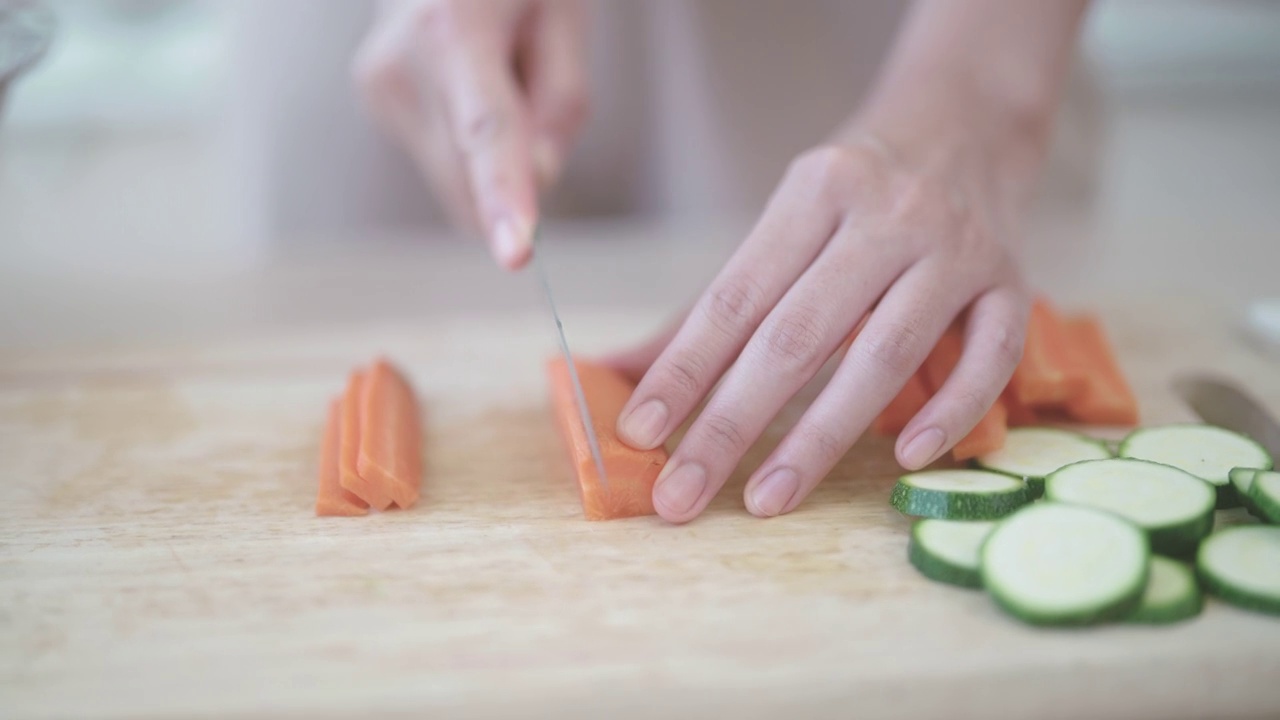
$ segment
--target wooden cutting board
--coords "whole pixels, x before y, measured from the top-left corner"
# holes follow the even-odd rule
[[[744,717],[1274,717],[1280,714],[1280,620],[1212,603],[1194,622],[1163,628],[1115,626],[1067,631],[1031,629],[1003,616],[984,594],[924,581],[906,562],[907,522],[886,504],[896,468],[888,440],[863,440],[797,512],[770,520],[753,519],[741,506],[742,482],[814,391],[803,392],[700,520],[677,528],[654,518],[586,523],[545,404],[541,361],[556,349],[545,315],[324,330],[187,346],[119,348],[105,353],[10,354],[0,368],[0,614],[0,715],[7,717],[351,716]],[[312,512],[315,461],[323,409],[351,366],[383,352],[405,367],[427,407],[427,477],[420,507],[361,518],[319,519]],[[1106,314],[1150,423],[1190,417],[1166,388],[1170,376],[1188,367],[1210,367],[1247,382],[1273,411],[1280,411],[1280,377],[1273,360],[1253,353],[1207,308],[1124,304]],[[566,316],[572,341],[586,354],[628,341],[657,318],[618,312]]]

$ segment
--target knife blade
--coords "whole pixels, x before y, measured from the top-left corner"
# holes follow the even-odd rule
[[[1224,379],[1201,374],[1180,377],[1174,381],[1174,387],[1195,413],[1201,417],[1204,421],[1247,436],[1258,442],[1274,457],[1280,457],[1280,423],[1257,401],[1234,384]]]
[[[607,491],[608,485],[603,459],[594,425],[566,337],[562,322],[554,300],[546,270],[541,258],[540,246],[541,228],[540,224],[535,226],[532,243],[532,261],[553,319],[560,347],[569,372],[583,426],[602,486]]]

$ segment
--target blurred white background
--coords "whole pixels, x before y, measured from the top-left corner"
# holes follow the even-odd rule
[[[324,27],[302,4],[214,2],[195,0],[55,0],[60,34],[46,59],[16,86],[0,128],[0,266],[7,277],[86,273],[136,274],[244,266],[324,235],[358,240],[413,220],[393,213],[335,216],[325,202],[300,203],[291,193],[307,186],[337,196],[370,192],[361,181],[362,156],[392,153],[371,134],[367,145],[290,159],[285,139],[310,132],[296,115],[308,111],[319,128],[326,113],[363,123],[354,93],[331,93],[329,102],[286,112],[245,104],[246,92],[291,92],[291,83],[266,84],[280,68],[299,62],[298,45],[274,33],[328,33],[330,46],[313,72],[333,88],[349,88],[344,59],[365,25],[363,3],[330,4],[325,15],[343,28]],[[1280,255],[1280,2],[1101,0],[1092,9],[1081,51],[1098,92],[1099,125],[1064,144],[1065,163],[1095,164],[1097,203],[1044,209],[1056,222],[1044,243],[1075,243],[1098,237],[1082,276],[1097,286],[1140,291],[1192,287],[1238,301],[1268,292]],[[695,202],[675,208],[673,218],[702,222],[724,208]],[[642,213],[624,219],[642,223],[656,219]],[[383,197],[365,202],[376,210]],[[400,207],[417,198],[399,197]]]

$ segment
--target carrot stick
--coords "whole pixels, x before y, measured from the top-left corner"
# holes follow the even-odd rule
[[[359,516],[367,514],[368,504],[353,494],[342,488],[339,482],[339,463],[342,405],[341,396],[332,399],[329,403],[324,433],[321,442],[320,457],[318,473],[318,486],[315,510],[317,516]]]
[[[952,454],[957,461],[967,459],[996,450],[1003,446],[1007,431],[1007,410],[1001,400],[997,399],[970,432],[953,447]],[[960,332],[952,327],[941,338],[922,366],[922,371],[930,392],[935,393],[940,389],[959,361],[963,348],[963,342]]]
[[[1032,408],[1019,402],[1012,391],[1012,386],[1008,385],[1001,395],[1001,402],[1005,405],[1007,413],[1007,424],[1011,427],[1017,427],[1034,425],[1041,421]]]
[[[365,371],[357,370],[351,374],[343,395],[340,429],[339,472],[339,482],[342,488],[352,493],[376,509],[383,510],[389,508],[392,499],[360,474],[358,464],[362,434],[360,402],[365,382]]]
[[[901,432],[912,418],[922,409],[929,399],[930,394],[920,372],[912,374],[898,394],[882,411],[872,424],[872,431],[881,435],[893,435]]]
[[[547,363],[551,407],[563,442],[568,453],[577,479],[584,516],[589,520],[605,520],[655,514],[652,498],[652,488],[661,469],[669,457],[663,447],[647,451],[637,450],[623,443],[616,435],[616,423],[624,406],[634,390],[634,385],[613,369],[580,360],[576,361],[576,368],[604,462],[607,487],[602,486],[586,435],[567,364],[563,358],[557,357]]]
[[[1100,321],[1095,316],[1083,316],[1065,320],[1065,330],[1084,366],[1087,383],[1083,393],[1067,403],[1066,409],[1073,418],[1081,422],[1105,425],[1134,426],[1140,421],[1137,401],[1119,365]]]
[[[1038,297],[1033,303],[1024,347],[1023,358],[1014,372],[1011,382],[1015,399],[1020,403],[1033,408],[1063,404],[1083,392],[1086,380],[1080,368],[1072,361],[1074,356],[1060,317],[1047,299]]]
[[[360,405],[361,431],[357,467],[359,475],[405,510],[418,502],[422,469],[419,409],[413,390],[402,374],[386,360],[379,358],[374,362],[365,379]]]

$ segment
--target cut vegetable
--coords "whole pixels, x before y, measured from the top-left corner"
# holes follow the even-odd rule
[[[1148,581],[1138,607],[1125,619],[1129,622],[1147,624],[1167,624],[1182,621],[1198,615],[1202,611],[1203,602],[1201,593],[1193,573],[1188,567],[1177,561],[1154,555],[1150,561]]]
[[[1093,508],[1043,502],[1023,509],[1001,522],[990,534],[982,549],[982,577],[984,585],[1002,609],[1028,623],[1040,625],[1079,625],[1100,622],[1125,616],[1138,605],[1146,586],[1150,553],[1145,536],[1138,528],[1114,515]]]
[[[1139,417],[1137,401],[1123,373],[1099,320],[1091,315],[1064,320],[1064,327],[1069,343],[1083,367],[1084,386],[1079,395],[1067,401],[1066,409],[1070,416],[1080,422],[1100,425],[1131,426],[1138,425]]]
[[[881,435],[895,435],[903,430],[911,419],[923,408],[929,398],[929,392],[922,378],[918,372],[910,377],[898,394],[873,422],[872,430]]]
[[[1025,484],[1020,480],[1002,474],[976,470],[937,470],[912,473],[902,476],[897,482],[891,494],[890,503],[907,516],[961,520],[988,520],[1005,516],[1028,502],[1030,498]]]
[[[968,434],[953,446],[952,453],[955,460],[966,460],[999,448],[1003,444],[1007,428],[1005,408],[998,399]],[[937,393],[958,363],[963,350],[963,340],[960,332],[954,327],[945,332],[920,368],[929,393]]]
[[[1009,430],[1003,448],[977,457],[977,464],[982,468],[1011,475],[1025,480],[1033,496],[1038,497],[1044,493],[1044,477],[1061,468],[1080,461],[1105,459],[1113,456],[1104,443],[1075,432],[1053,428],[1016,428]]]
[[[1093,507],[1116,514],[1132,522],[1147,533],[1153,550],[1164,554],[1181,555],[1193,553],[1200,541],[1212,530],[1215,493],[1207,483],[1178,468],[1135,459],[1107,459],[1078,462],[1049,474],[1045,482],[1045,498],[1052,501]]]
[[[1022,359],[1012,375],[1011,384],[1015,398],[1022,404],[1031,407],[1059,405],[1079,396],[1085,390],[1085,378],[1081,368],[1073,361],[1074,355],[1060,316],[1046,298],[1037,298],[1033,303],[1027,330]]]
[[[1246,437],[1216,426],[1200,424],[1182,424],[1141,429],[1129,434],[1121,444],[1119,454],[1123,457],[1142,459],[1178,467],[1214,485],[1218,493],[1217,507],[1223,508],[1239,506],[1239,499],[1234,486],[1229,480],[1230,470],[1236,467],[1272,469],[1272,459],[1258,443]]]
[[[1013,392],[1011,386],[1006,386],[1000,398],[1006,409],[1007,423],[1010,428],[1032,426],[1039,421],[1036,412],[1029,406],[1025,405],[1018,401]]]
[[[669,455],[663,448],[643,451],[632,448],[617,438],[616,423],[625,404],[634,390],[634,385],[610,368],[579,360],[575,364],[603,457],[606,475],[607,489],[602,483],[587,439],[567,363],[558,357],[549,361],[547,367],[552,408],[563,441],[570,457],[578,483],[584,515],[588,520],[604,520],[655,514],[651,490]]]
[[[1251,489],[1255,476],[1262,471],[1252,468],[1238,468],[1232,469],[1229,473],[1229,479],[1235,490],[1240,503],[1248,513],[1260,519],[1264,519],[1262,512],[1251,495]]]
[[[370,506],[380,510],[385,510],[392,504],[392,499],[375,484],[362,477],[358,469],[362,432],[361,401],[366,380],[366,372],[357,369],[351,375],[343,395],[340,426],[339,473],[339,482],[342,488],[355,495]]]
[[[980,554],[981,546],[995,525],[991,522],[972,522],[926,519],[918,522],[913,526],[908,551],[909,560],[925,577],[941,582],[971,588],[981,588]]]
[[[318,486],[315,510],[317,516],[359,516],[367,514],[368,504],[355,495],[341,487],[339,480],[340,473],[339,464],[341,433],[342,402],[340,397],[329,401],[324,432],[321,440],[318,473]]]
[[[405,510],[418,502],[422,471],[421,442],[419,408],[413,390],[401,373],[383,358],[374,362],[365,379],[360,402],[361,432],[357,469],[361,478]]]
[[[1249,498],[1252,504],[1259,512],[1261,518],[1270,523],[1280,524],[1280,472],[1268,471],[1258,471],[1254,476],[1249,493]]]
[[[1206,587],[1224,600],[1240,607],[1280,615],[1280,527],[1254,525],[1233,527],[1216,532],[1202,543],[1197,558],[1197,570]]]

